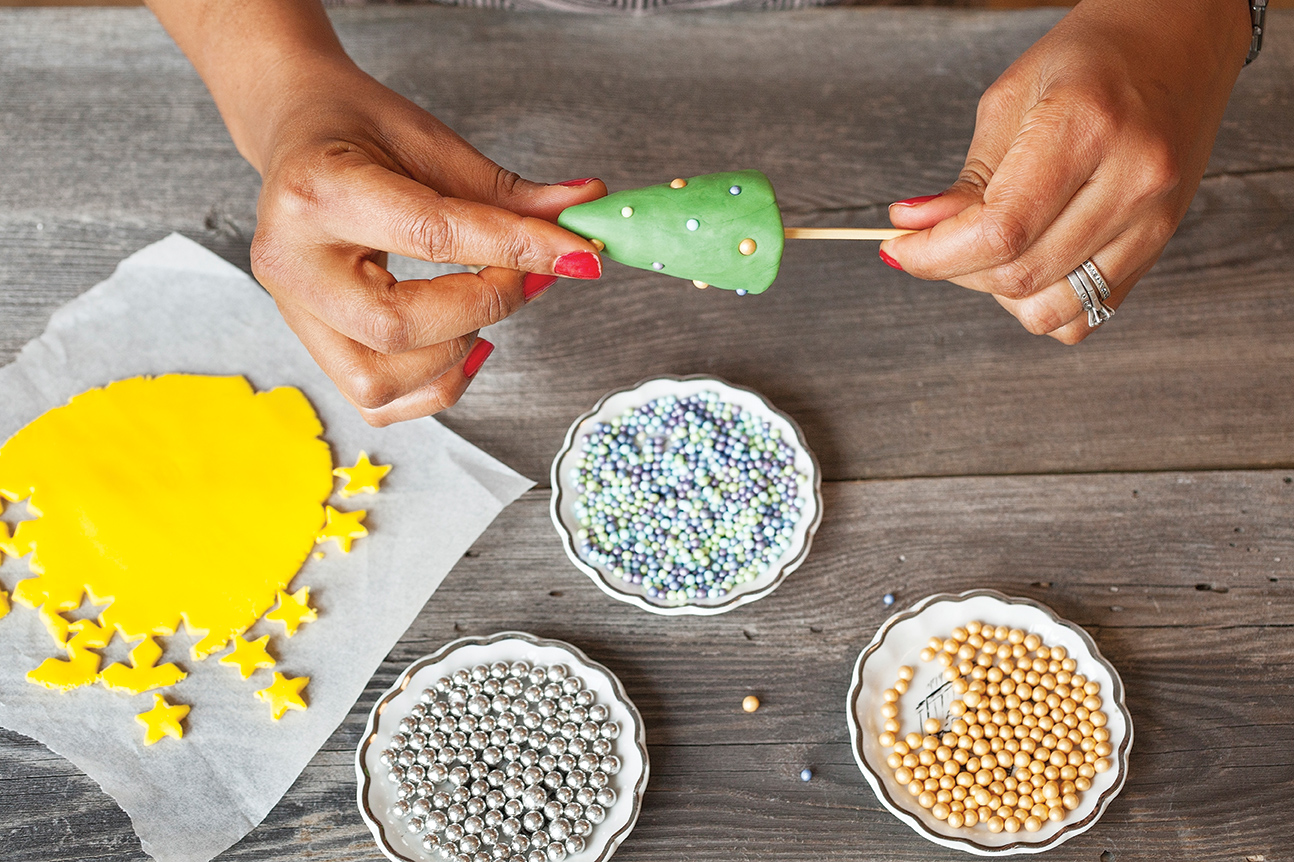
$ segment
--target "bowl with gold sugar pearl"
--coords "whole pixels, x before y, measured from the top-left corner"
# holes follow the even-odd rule
[[[1087,632],[1033,600],[1006,596],[991,589],[930,596],[886,621],[856,662],[848,697],[847,712],[855,760],[883,806],[925,838],[943,846],[985,857],[1042,852],[1092,828],[1124,785],[1133,733],[1121,679]]]

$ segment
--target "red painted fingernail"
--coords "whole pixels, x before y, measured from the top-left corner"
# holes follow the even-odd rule
[[[916,206],[937,198],[942,196],[943,192],[940,193],[915,197],[896,202],[891,206]]]
[[[902,265],[894,258],[883,250],[879,250],[879,256],[886,264],[895,269],[902,271],[903,269]]]
[[[469,380],[475,375],[494,349],[494,344],[482,338],[478,338],[463,363],[463,373]]]
[[[523,280],[523,294],[526,302],[533,300],[554,284],[558,280],[557,276],[537,273],[527,273]]]
[[[600,259],[593,253],[580,251],[582,252],[573,252],[562,255],[555,261],[553,269],[558,275],[581,279],[595,279],[600,277],[602,273]]]
[[[578,187],[586,185],[599,179],[595,177],[590,177],[586,178],[574,179],[558,183],[556,184],[565,187]]]

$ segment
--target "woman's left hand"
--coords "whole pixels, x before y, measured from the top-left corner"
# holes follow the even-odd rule
[[[1109,308],[1116,307],[1157,259],[1185,213],[1203,175],[1228,97],[1248,51],[1251,29],[1245,0],[1145,0],[1085,0],[1024,54],[986,91],[979,104],[975,132],[959,180],[943,193],[891,205],[892,224],[920,231],[882,244],[881,257],[918,278],[944,280],[992,295],[1029,330],[1074,345],[1093,331],[1067,274],[1090,258],[1110,286]]]

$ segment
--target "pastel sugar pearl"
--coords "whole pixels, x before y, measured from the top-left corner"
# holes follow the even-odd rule
[[[718,598],[762,575],[786,551],[805,502],[800,493],[807,478],[795,469],[795,449],[764,421],[709,391],[686,397],[665,396],[597,425],[582,439],[573,478],[577,496],[574,507],[580,526],[576,536],[580,556],[629,584],[640,585],[648,598],[674,604]]]

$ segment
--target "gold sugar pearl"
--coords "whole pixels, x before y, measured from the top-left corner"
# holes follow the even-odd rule
[[[747,695],[742,702],[742,707],[745,712],[752,713],[759,709],[760,703],[759,698],[753,695]]]
[[[754,254],[757,248],[756,242],[750,238],[746,238],[741,240],[738,246],[739,252],[744,256],[748,256]]]
[[[670,183],[670,187],[674,189],[679,189],[683,188],[687,186],[687,180],[680,178],[674,178]]]
[[[903,665],[899,668],[897,673],[898,679],[909,682],[914,678],[914,669],[910,666]]]
[[[699,280],[693,280],[693,284],[696,288],[701,289],[705,289],[709,287],[709,284]]]
[[[598,239],[594,238],[590,238],[589,242],[591,243],[598,252],[602,252],[606,249],[605,243]]]

